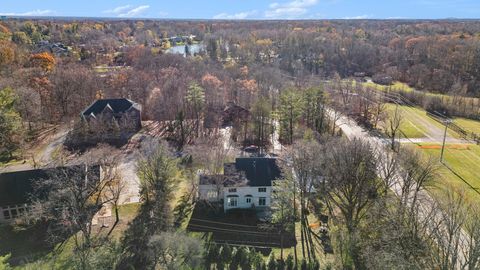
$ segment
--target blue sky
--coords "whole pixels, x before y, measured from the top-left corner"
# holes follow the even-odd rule
[[[480,0],[175,0],[84,0],[80,1],[56,0],[0,0],[0,15],[48,16],[117,17],[144,18],[169,18],[218,19],[390,19],[394,18],[405,19],[474,18],[480,18]]]

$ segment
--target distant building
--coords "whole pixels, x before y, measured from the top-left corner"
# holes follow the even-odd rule
[[[119,147],[128,143],[131,137],[141,129],[141,105],[125,98],[118,99],[101,99],[94,102],[80,114],[82,121],[76,125],[72,131],[70,131],[64,143],[67,148],[73,150],[85,150],[100,143],[105,143]]]
[[[77,172],[80,170],[86,173],[89,169],[89,175],[95,174],[100,178],[101,170],[99,166],[94,166],[83,169],[82,166],[74,166],[70,167],[62,167],[43,169],[39,169],[1,173],[0,174],[0,223],[12,223],[23,220],[27,213],[35,213],[35,209],[31,206],[31,195],[34,191],[34,186],[36,181],[41,181],[49,178],[53,174],[61,172],[70,173]]]
[[[120,130],[127,131],[137,131],[141,129],[141,105],[125,98],[118,99],[101,99],[96,101],[87,108],[81,113],[81,119],[90,124],[94,123],[98,125],[106,125],[115,124]]]
[[[237,105],[233,102],[228,102],[222,114],[222,126],[231,126],[235,123],[248,121],[250,117],[250,111],[238,105]]]
[[[61,43],[51,43],[48,41],[41,41],[37,43],[37,47],[38,48],[34,49],[33,53],[40,53],[47,52],[52,54],[56,56],[64,56],[68,55],[69,51],[68,47]]]
[[[239,208],[253,208],[263,210],[270,207],[271,203],[272,185],[273,181],[280,178],[281,172],[274,158],[256,157],[251,157],[247,158],[237,158],[235,163],[224,163],[224,174],[220,175],[200,175],[199,195],[199,199],[211,202],[219,202],[223,203],[224,211]]]

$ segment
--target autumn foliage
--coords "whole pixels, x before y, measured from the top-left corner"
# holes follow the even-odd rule
[[[56,61],[53,55],[47,52],[43,52],[43,53],[34,54],[30,57],[30,61],[32,65],[32,66],[41,68],[45,71],[51,71],[55,68]]]
[[[11,64],[13,62],[15,54],[13,47],[13,46],[14,45],[9,42],[4,41],[0,41],[0,66]]]
[[[11,33],[9,29],[3,25],[1,23],[0,25],[0,33],[4,33],[7,34]]]

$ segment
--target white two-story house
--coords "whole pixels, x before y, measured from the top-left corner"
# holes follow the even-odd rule
[[[246,158],[237,158],[235,163],[228,163],[224,164],[224,174],[220,175],[200,175],[199,195],[199,199],[211,202],[223,202],[224,210],[227,211],[231,209],[242,208],[251,208],[260,209],[269,208],[271,204],[272,182],[280,178],[281,172],[274,158],[258,157],[250,157]]]

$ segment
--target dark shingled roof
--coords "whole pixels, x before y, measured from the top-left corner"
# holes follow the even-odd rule
[[[33,192],[33,182],[38,179],[43,179],[48,177],[47,171],[38,169],[34,170],[23,171],[4,173],[0,174],[0,206],[4,206],[18,204],[27,203],[29,194]]]
[[[34,191],[34,182],[43,179],[48,179],[52,173],[61,172],[61,170],[67,170],[67,173],[72,172],[78,172],[79,167],[80,168],[84,166],[73,166],[71,167],[61,167],[44,169],[40,169],[0,173],[0,206],[5,206],[19,204],[28,203],[30,194]],[[99,166],[92,166],[90,171],[94,169],[93,173],[100,176]]]
[[[276,158],[268,158],[253,157],[249,158],[237,158],[236,161],[235,166],[238,171],[244,171],[250,186],[272,186],[272,181],[280,177],[281,173],[280,169],[276,163]]]
[[[115,113],[122,113],[126,111],[132,107],[132,106],[136,106],[136,103],[128,99],[122,98],[119,99],[101,99],[96,101],[85,110],[81,113],[85,116],[89,116],[92,112],[95,116],[96,115],[102,112],[107,105],[109,105],[112,109],[114,114]]]

